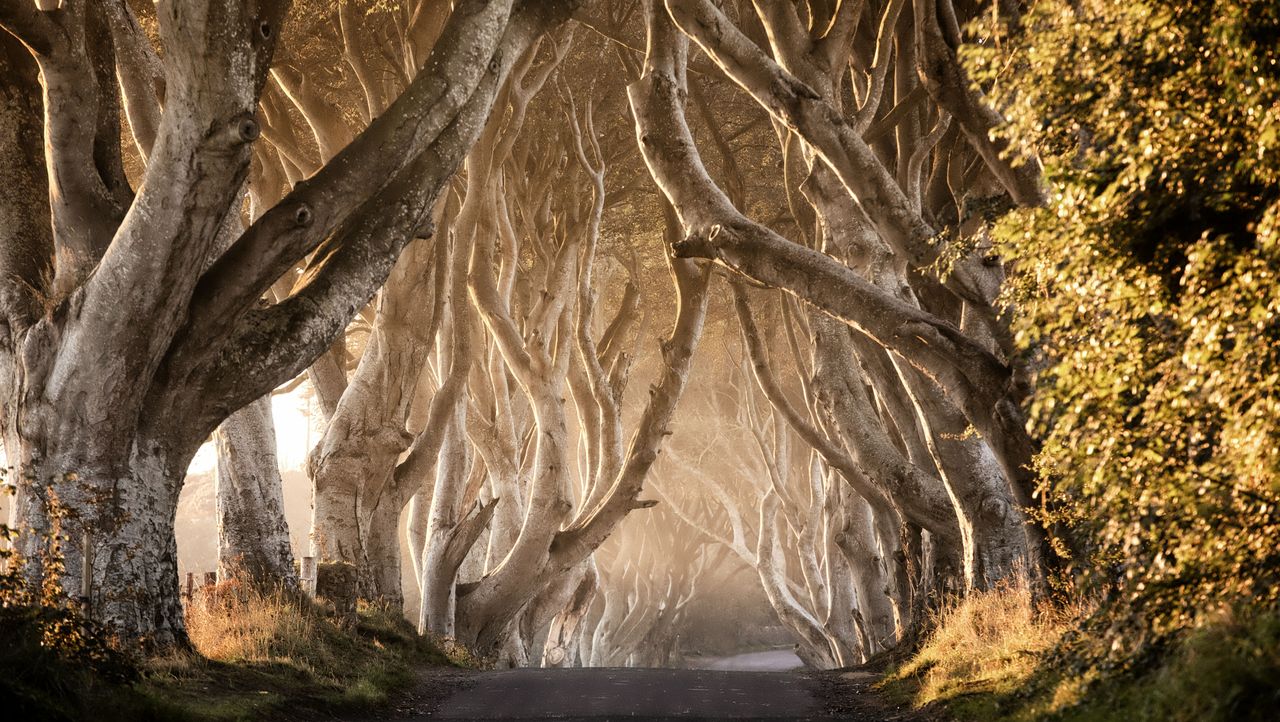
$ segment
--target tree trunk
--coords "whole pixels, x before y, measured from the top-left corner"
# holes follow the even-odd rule
[[[437,470],[423,552],[421,556],[423,568],[419,576],[422,587],[418,627],[420,633],[431,633],[448,637],[455,637],[456,583],[458,568],[463,559],[450,554],[451,543],[455,539],[460,519],[460,509],[469,473],[469,455],[462,427],[466,416],[464,407],[459,406],[448,422]]]
[[[20,539],[17,548],[28,562],[27,573],[31,581],[56,581],[69,598],[82,598],[89,613],[128,639],[152,650],[188,646],[180,600],[174,523],[178,496],[193,450],[173,453],[165,441],[139,439],[129,443],[127,454],[105,459],[92,446],[93,426],[63,418],[55,437],[67,442],[65,446],[26,425],[18,426],[8,447],[21,455],[11,460],[19,484],[14,519],[19,529],[53,533],[63,539],[53,546],[49,537],[31,533]],[[89,576],[85,578],[87,552]]]
[[[310,475],[313,481],[313,496],[311,530],[311,554],[319,561],[342,561],[353,563],[361,558],[361,538],[359,522],[358,490],[355,481],[352,477],[335,473],[327,473],[322,478],[313,471]]]
[[[399,535],[399,525],[401,510],[399,502],[392,494],[383,494],[374,504],[374,508],[362,511],[366,522],[363,528],[363,556],[360,568],[360,596],[367,601],[381,605],[392,610],[402,610],[404,602],[401,574],[401,547]]]
[[[580,639],[585,630],[584,619],[596,594],[598,580],[593,559],[583,562],[581,571],[569,574],[571,593],[561,609],[552,620],[547,635],[542,657],[542,667],[570,667],[579,666],[578,652]]]
[[[852,571],[852,582],[857,608],[868,643],[865,653],[869,656],[892,646],[896,641],[897,633],[889,579],[885,560],[876,541],[871,507],[849,490],[843,490],[834,541]]]
[[[770,493],[765,496],[760,513],[759,541],[757,547],[757,568],[761,582],[767,597],[782,622],[791,628],[800,641],[798,652],[807,665],[819,669],[830,669],[840,666],[822,624],[795,601],[788,587],[777,516],[780,511],[781,501],[776,494]]]
[[[229,416],[214,434],[218,456],[216,483],[216,501],[218,521],[218,571],[220,579],[234,578],[265,586],[277,585],[295,589],[298,582],[290,541],[289,530],[284,516],[282,482],[276,457],[276,439],[270,396],[265,396]]]
[[[968,420],[941,394],[939,389],[906,363],[896,361],[903,384],[907,387],[925,434],[925,438],[956,509],[962,535],[963,569],[966,584],[978,589],[989,589],[1001,582],[1031,571],[1031,541],[1027,534],[1029,521],[1012,499],[1006,479],[998,461],[988,445],[970,433]]]

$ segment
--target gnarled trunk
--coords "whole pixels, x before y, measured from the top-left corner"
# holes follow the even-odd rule
[[[234,577],[255,584],[295,588],[298,582],[283,505],[282,481],[277,462],[276,439],[270,396],[265,396],[236,412],[221,424],[215,436],[217,450],[216,505],[218,520],[218,573],[220,579]]]
[[[577,573],[569,572],[566,587],[572,591],[564,601],[562,608],[553,618],[549,626],[542,656],[542,667],[573,667],[581,664],[578,655],[581,638],[585,631],[584,619],[596,595],[598,578],[593,560],[587,560]]]
[[[15,546],[27,562],[26,572],[31,582],[56,581],[69,598],[81,600],[89,614],[117,631],[124,639],[155,649],[187,646],[180,596],[174,528],[178,496],[193,449],[174,452],[168,440],[134,439],[118,455],[106,456],[86,442],[93,438],[93,426],[62,421],[57,428],[56,438],[21,423],[10,431],[8,444],[17,482],[14,522],[24,533]],[[26,412],[37,411],[26,404]]]

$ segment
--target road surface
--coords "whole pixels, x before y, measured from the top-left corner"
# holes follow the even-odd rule
[[[571,722],[678,720],[782,720],[824,722],[922,722],[936,718],[893,706],[869,688],[874,675],[857,673],[762,672],[676,669],[619,669],[615,668],[529,669],[476,672],[427,672],[416,692],[379,717],[359,720],[457,721],[462,720],[553,720]]]
[[[727,671],[794,671],[803,668],[802,660],[790,649],[771,650],[747,653],[724,657],[704,657],[687,660],[690,667],[697,669],[705,669]]]

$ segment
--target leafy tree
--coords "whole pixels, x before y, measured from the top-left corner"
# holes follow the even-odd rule
[[[1030,417],[1044,445],[1037,461],[1053,518],[1087,588],[1106,590],[1112,603],[1103,606],[1118,651],[1138,651],[1233,601],[1275,605],[1280,556],[1274,544],[1280,525],[1280,262],[1279,68],[1273,45],[1280,32],[1280,6],[1252,0],[1188,3],[1159,1],[1052,0],[1036,4],[1016,31],[989,22],[969,28],[985,40],[965,56],[975,78],[989,89],[1010,121],[1003,133],[1018,146],[1037,148],[1044,159],[1051,197],[1044,208],[1014,212],[996,223],[993,235],[1018,272],[1005,297],[1016,310],[1015,331],[1037,386]]]

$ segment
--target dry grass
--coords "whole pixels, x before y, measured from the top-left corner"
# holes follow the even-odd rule
[[[1053,648],[1084,611],[1077,607],[1062,608],[1034,604],[1027,584],[1015,584],[994,590],[970,595],[944,608],[933,621],[933,631],[917,654],[898,670],[893,679],[911,681],[915,687],[914,699],[918,706],[934,702],[952,702],[971,695],[1005,694],[1022,686],[1035,674],[1042,654]]]
[[[306,709],[325,710],[365,708],[384,702],[390,693],[413,682],[416,668],[457,665],[431,640],[419,636],[399,614],[387,610],[361,608],[355,626],[340,621],[329,608],[294,593],[261,589],[231,580],[196,595],[186,612],[187,628],[196,654],[149,660],[144,692],[183,713],[182,718],[220,721],[277,718]]]
[[[230,663],[255,662],[280,662],[323,663],[327,633],[337,630],[335,624],[315,605],[279,590],[261,590],[232,580],[218,585],[195,599],[188,607],[186,617],[188,631],[195,650],[208,659]]]
[[[40,610],[8,605],[1,617],[0,696],[6,700],[1,708],[21,719],[151,722],[236,722],[265,719],[311,719],[346,709],[364,709],[386,701],[392,692],[413,682],[422,668],[452,664],[432,641],[421,637],[397,613],[376,609],[360,609],[355,625],[340,621],[329,609],[300,595],[258,589],[230,581],[197,596],[187,611],[187,623],[194,650],[143,659],[129,658],[131,675],[107,675],[102,664],[91,664],[78,652],[65,658],[53,653],[43,641]],[[83,636],[81,626],[59,626]]]
[[[1086,604],[1054,608],[1034,605],[1026,586],[1014,586],[961,599],[937,615],[934,630],[918,653],[882,683],[886,690],[919,706],[935,703],[944,705],[959,718],[988,722],[1026,722],[1051,719],[1057,722],[1273,722],[1280,707],[1280,615],[1246,606],[1236,613],[1220,612],[1205,615],[1198,627],[1171,641],[1161,655],[1141,666],[1128,669],[1046,663],[1048,653],[1094,609]]]

